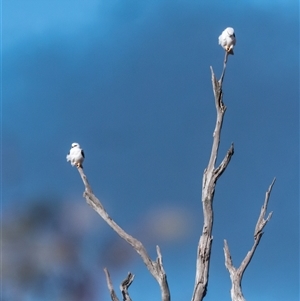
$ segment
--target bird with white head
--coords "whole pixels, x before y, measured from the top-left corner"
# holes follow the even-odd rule
[[[236,38],[234,30],[232,27],[229,27],[225,29],[219,37],[219,43],[225,50],[228,54],[234,54],[233,49],[236,43]]]
[[[74,166],[76,165],[77,168],[81,167],[81,168],[83,167],[82,164],[85,158],[83,149],[81,149],[79,144],[75,142],[76,143],[72,143],[71,148],[68,155],[67,154],[66,158],[69,163],[70,160],[71,165]]]

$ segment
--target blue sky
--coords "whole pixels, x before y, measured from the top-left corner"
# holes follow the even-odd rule
[[[226,111],[218,163],[222,159],[231,143],[235,143],[235,153],[229,166],[217,184],[214,203],[215,215],[213,248],[207,300],[230,300],[230,279],[224,265],[223,239],[227,238],[235,266],[239,264],[251,247],[254,228],[267,189],[273,178],[277,178],[269,203],[269,210],[274,212],[255,255],[242,280],[245,299],[258,301],[299,300],[299,284],[299,8],[295,1],[213,1],[208,4],[192,1],[66,1],[13,1],[2,2],[2,104],[3,210],[4,226],[25,213],[37,197],[48,203],[47,196],[80,208],[77,218],[84,214],[94,221],[93,234],[88,234],[82,252],[82,261],[93,269],[92,255],[109,241],[120,243],[110,229],[93,214],[82,198],[83,187],[76,169],[67,164],[65,157],[73,141],[80,142],[86,153],[84,168],[94,191],[117,222],[144,242],[153,257],[156,243],[161,246],[173,301],[191,299],[194,280],[197,242],[202,229],[201,184],[203,171],[208,162],[215,120],[215,111],[209,66],[220,76],[224,54],[217,42],[218,35],[229,25],[235,28],[237,39],[235,55],[229,58],[223,89]],[[159,289],[137,255],[128,250],[128,258],[115,268],[116,258],[103,255],[99,265],[111,267],[116,288],[129,270],[137,276],[130,289],[133,300],[159,300]],[[110,299],[104,284],[99,294],[104,301]],[[149,286],[153,294],[142,294]]]

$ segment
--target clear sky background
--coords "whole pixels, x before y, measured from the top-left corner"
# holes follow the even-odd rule
[[[132,299],[147,301],[160,300],[159,288],[137,254],[124,244],[82,199],[83,186],[76,168],[72,168],[65,158],[72,142],[79,142],[86,152],[84,168],[95,193],[116,222],[142,241],[153,258],[157,243],[161,248],[173,301],[190,300],[194,286],[196,249],[203,222],[201,199],[202,176],[209,159],[216,114],[211,84],[210,65],[220,77],[224,54],[217,38],[228,25],[235,28],[237,43],[234,56],[229,58],[223,89],[227,109],[224,122],[218,163],[222,160],[231,143],[235,144],[235,153],[226,171],[217,184],[214,202],[215,218],[213,234],[213,244],[207,300],[230,300],[230,278],[224,265],[223,240],[228,240],[234,264],[238,266],[252,245],[254,228],[267,190],[273,178],[277,179],[270,198],[269,210],[274,212],[255,255],[244,276],[243,289],[246,300],[265,301],[299,301],[299,4],[295,1],[210,1],[208,5],[201,1],[69,0],[3,0],[2,5],[2,157],[3,300],[110,300],[102,268],[109,267],[116,290],[129,271],[137,275],[130,289]]]

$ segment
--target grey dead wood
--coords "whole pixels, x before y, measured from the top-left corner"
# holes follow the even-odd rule
[[[202,183],[202,205],[204,222],[197,249],[196,270],[194,290],[192,297],[192,301],[202,301],[207,293],[207,289],[209,276],[209,268],[211,251],[213,238],[212,234],[213,224],[213,204],[216,182],[226,169],[234,153],[234,144],[231,145],[220,164],[216,166],[224,116],[226,111],[226,107],[223,101],[223,94],[222,87],[225,74],[228,57],[226,51],[221,76],[218,81],[211,66],[212,84],[216,110],[217,114],[215,128],[213,134],[213,140],[211,152],[208,164],[204,171]],[[108,214],[99,200],[94,194],[82,167],[77,167],[85,187],[85,191],[83,195],[87,202],[103,219],[116,233],[133,247],[140,256],[149,271],[157,281],[160,287],[162,301],[170,301],[170,294],[166,274],[164,270],[160,248],[156,246],[157,257],[155,261],[150,258],[145,248],[141,242],[124,231]],[[254,244],[252,248],[248,253],[238,269],[234,268],[226,239],[224,243],[225,265],[229,272],[232,282],[231,296],[233,301],[245,301],[242,294],[241,287],[241,282],[244,271],[250,262],[257,246],[263,234],[262,230],[273,214],[271,212],[265,220],[266,211],[270,193],[275,180],[275,178],[267,192],[265,201],[263,206],[255,229],[254,238]],[[131,301],[128,291],[134,277],[130,272],[126,279],[121,283],[120,287],[123,297],[123,301]],[[119,301],[114,291],[108,270],[105,270],[107,285],[110,292],[112,301]]]
[[[247,254],[241,264],[239,268],[235,268],[233,264],[229,249],[228,244],[226,240],[224,240],[224,247],[225,265],[230,275],[232,285],[230,293],[231,293],[231,297],[232,301],[246,301],[242,293],[242,289],[241,284],[243,275],[253,256],[263,234],[263,229],[270,219],[272,215],[272,212],[269,213],[266,219],[265,218],[268,204],[270,195],[272,190],[272,188],[275,182],[275,177],[266,193],[265,200],[263,205],[255,228],[254,235],[254,241],[253,245],[251,249]]]
[[[209,276],[209,268],[211,251],[213,236],[212,237],[213,221],[213,200],[215,191],[215,187],[218,179],[223,173],[228,165],[234,152],[234,145],[232,144],[221,163],[216,168],[216,163],[220,141],[222,125],[226,107],[223,102],[223,95],[222,86],[225,73],[228,55],[225,51],[225,55],[222,74],[219,81],[217,80],[213,71],[213,68],[211,67],[212,84],[216,110],[217,114],[215,128],[213,134],[213,142],[210,157],[207,168],[204,171],[202,185],[202,204],[204,221],[203,225],[202,234],[198,243],[196,265],[196,272],[194,289],[192,297],[192,301],[202,301],[207,293],[207,289]]]
[[[123,301],[132,301],[129,294],[128,289],[131,284],[132,283],[134,279],[134,275],[132,273],[128,273],[127,277],[123,280],[120,286],[120,289],[122,293],[123,299]]]
[[[123,297],[123,301],[132,301],[128,291],[129,286],[130,286],[134,279],[134,275],[133,274],[129,272],[127,276],[122,282],[120,285],[120,289]],[[114,301],[119,301],[119,300],[114,290],[110,275],[110,274],[107,268],[104,268],[104,270],[106,277],[107,285],[110,292],[111,300]]]
[[[77,167],[78,171],[85,187],[85,190],[83,196],[86,200],[86,201],[102,218],[117,234],[133,247],[135,251],[139,254],[147,268],[152,275],[158,283],[161,291],[161,297],[162,301],[170,301],[170,293],[166,274],[164,269],[162,259],[162,255],[159,246],[156,246],[157,257],[155,261],[151,260],[151,259],[142,243],[138,240],[123,230],[109,215],[99,200],[94,194],[82,167]],[[106,273],[107,280],[111,277],[107,277],[108,273]],[[119,299],[113,299],[113,301],[117,301]],[[108,284],[109,287],[109,281]]]
[[[119,301],[119,300],[114,290],[112,282],[110,276],[109,272],[105,267],[104,271],[106,276],[107,285],[110,293],[111,299],[113,301]]]

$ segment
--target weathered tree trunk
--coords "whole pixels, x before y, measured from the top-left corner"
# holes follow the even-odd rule
[[[204,170],[202,186],[202,202],[204,221],[202,232],[198,245],[197,251],[196,272],[195,283],[192,301],[202,301],[206,294],[209,275],[209,268],[211,251],[213,236],[212,237],[213,221],[213,202],[216,184],[218,179],[225,170],[229,163],[234,152],[234,147],[232,143],[223,160],[218,167],[215,167],[220,141],[222,125],[226,107],[223,102],[222,84],[225,73],[228,55],[226,52],[225,55],[223,70],[220,80],[218,81],[215,76],[211,66],[212,83],[217,115],[215,129],[213,135],[213,141],[211,153],[207,168]]]

